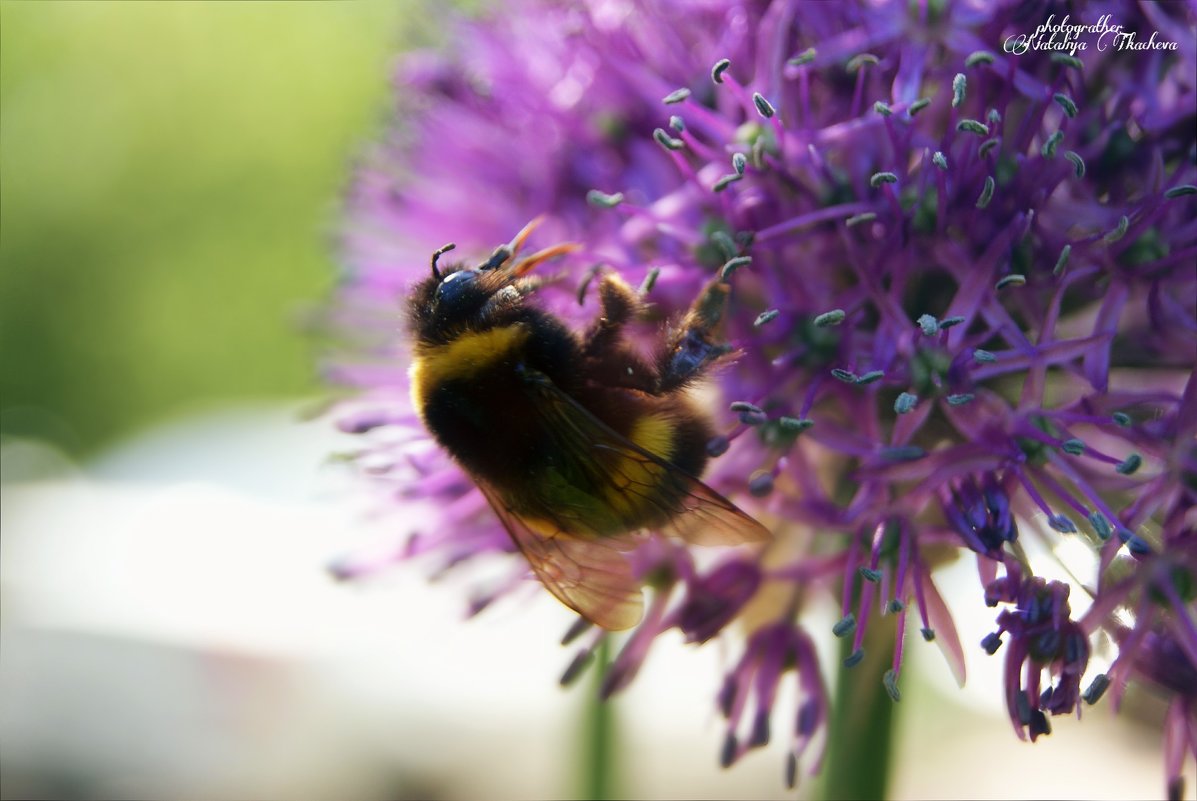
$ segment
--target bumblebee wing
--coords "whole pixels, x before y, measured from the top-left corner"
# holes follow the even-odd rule
[[[604,629],[621,630],[633,627],[643,617],[643,599],[641,585],[619,547],[628,547],[622,538],[586,539],[571,535],[555,521],[525,519],[511,509],[497,491],[480,481],[479,487],[540,581],[556,598],[588,620]]]
[[[771,540],[770,531],[714,490],[674,465],[637,445],[613,430],[542,374],[527,370],[535,412],[545,418],[555,438],[554,449],[569,466],[565,473],[578,477],[572,482],[579,487],[602,487],[605,497],[597,504],[605,513],[615,517],[617,526],[625,530],[641,529],[645,520],[655,518],[660,529],[699,545],[730,545]],[[563,507],[561,524],[568,530],[586,530],[584,520],[577,520],[578,529],[568,521],[569,509]]]
[[[676,534],[687,542],[699,545],[731,545],[754,542],[766,542],[772,540],[772,534],[768,529],[709,486],[673,467],[668,479],[682,485],[680,505],[681,509],[664,528],[666,532]]]

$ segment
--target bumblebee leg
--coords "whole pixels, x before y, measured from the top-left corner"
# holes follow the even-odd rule
[[[524,277],[517,280],[512,283],[521,296],[528,296],[538,291],[544,286],[561,281],[563,276],[541,276]]]
[[[587,372],[592,379],[606,385],[636,389],[653,394],[659,393],[659,381],[655,369],[624,341],[622,337],[624,326],[643,311],[644,306],[637,292],[615,273],[605,273],[599,283],[600,316],[588,329],[583,339],[583,355],[587,363]]]
[[[582,246],[577,243],[562,243],[536,252],[517,262],[510,268],[513,274],[521,276],[530,271],[538,264],[549,259],[578,250]]]
[[[624,280],[614,273],[605,273],[599,283],[600,315],[587,331],[584,338],[584,352],[588,354],[603,352],[619,342],[624,326],[644,309],[638,295]]]
[[[517,234],[511,242],[497,247],[486,261],[479,265],[477,269],[482,270],[497,269],[517,255],[523,244],[530,235],[544,220],[543,215],[535,218],[525,225]]]
[[[516,235],[508,246],[512,255],[516,255],[530,234],[544,221],[544,215],[538,215],[526,224]]]
[[[699,378],[706,369],[733,350],[731,346],[716,341],[726,307],[730,288],[725,281],[712,281],[703,291],[680,322],[672,329],[657,357],[657,368],[662,392],[677,389]]]

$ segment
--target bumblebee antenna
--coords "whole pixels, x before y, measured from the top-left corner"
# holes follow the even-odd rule
[[[448,243],[432,253],[431,260],[431,268],[433,276],[439,281],[443,278],[438,269],[437,265],[439,257],[445,253],[455,249],[455,243]]]

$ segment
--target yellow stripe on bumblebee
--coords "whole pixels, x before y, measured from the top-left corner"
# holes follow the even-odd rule
[[[512,325],[488,329],[480,332],[466,332],[444,345],[417,347],[409,372],[413,405],[418,410],[422,411],[427,398],[436,387],[450,380],[471,378],[481,369],[505,358],[514,351],[523,346],[529,335],[529,331],[525,325],[518,323]]]

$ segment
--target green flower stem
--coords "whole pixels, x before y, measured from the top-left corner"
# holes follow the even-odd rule
[[[841,639],[840,654],[841,663],[829,722],[828,759],[823,769],[821,797],[826,801],[881,799],[886,797],[892,760],[895,724],[895,703],[883,686],[882,676],[893,664],[896,615],[871,618],[864,642],[865,658],[852,668],[842,667],[842,661],[852,653],[852,636]]]
[[[596,801],[603,801],[614,798],[617,785],[617,764],[615,752],[616,725],[613,701],[604,701],[600,696],[600,687],[611,661],[609,639],[603,638],[596,652],[597,664],[592,672],[592,682],[586,693],[586,705],[584,711],[579,797]]]

